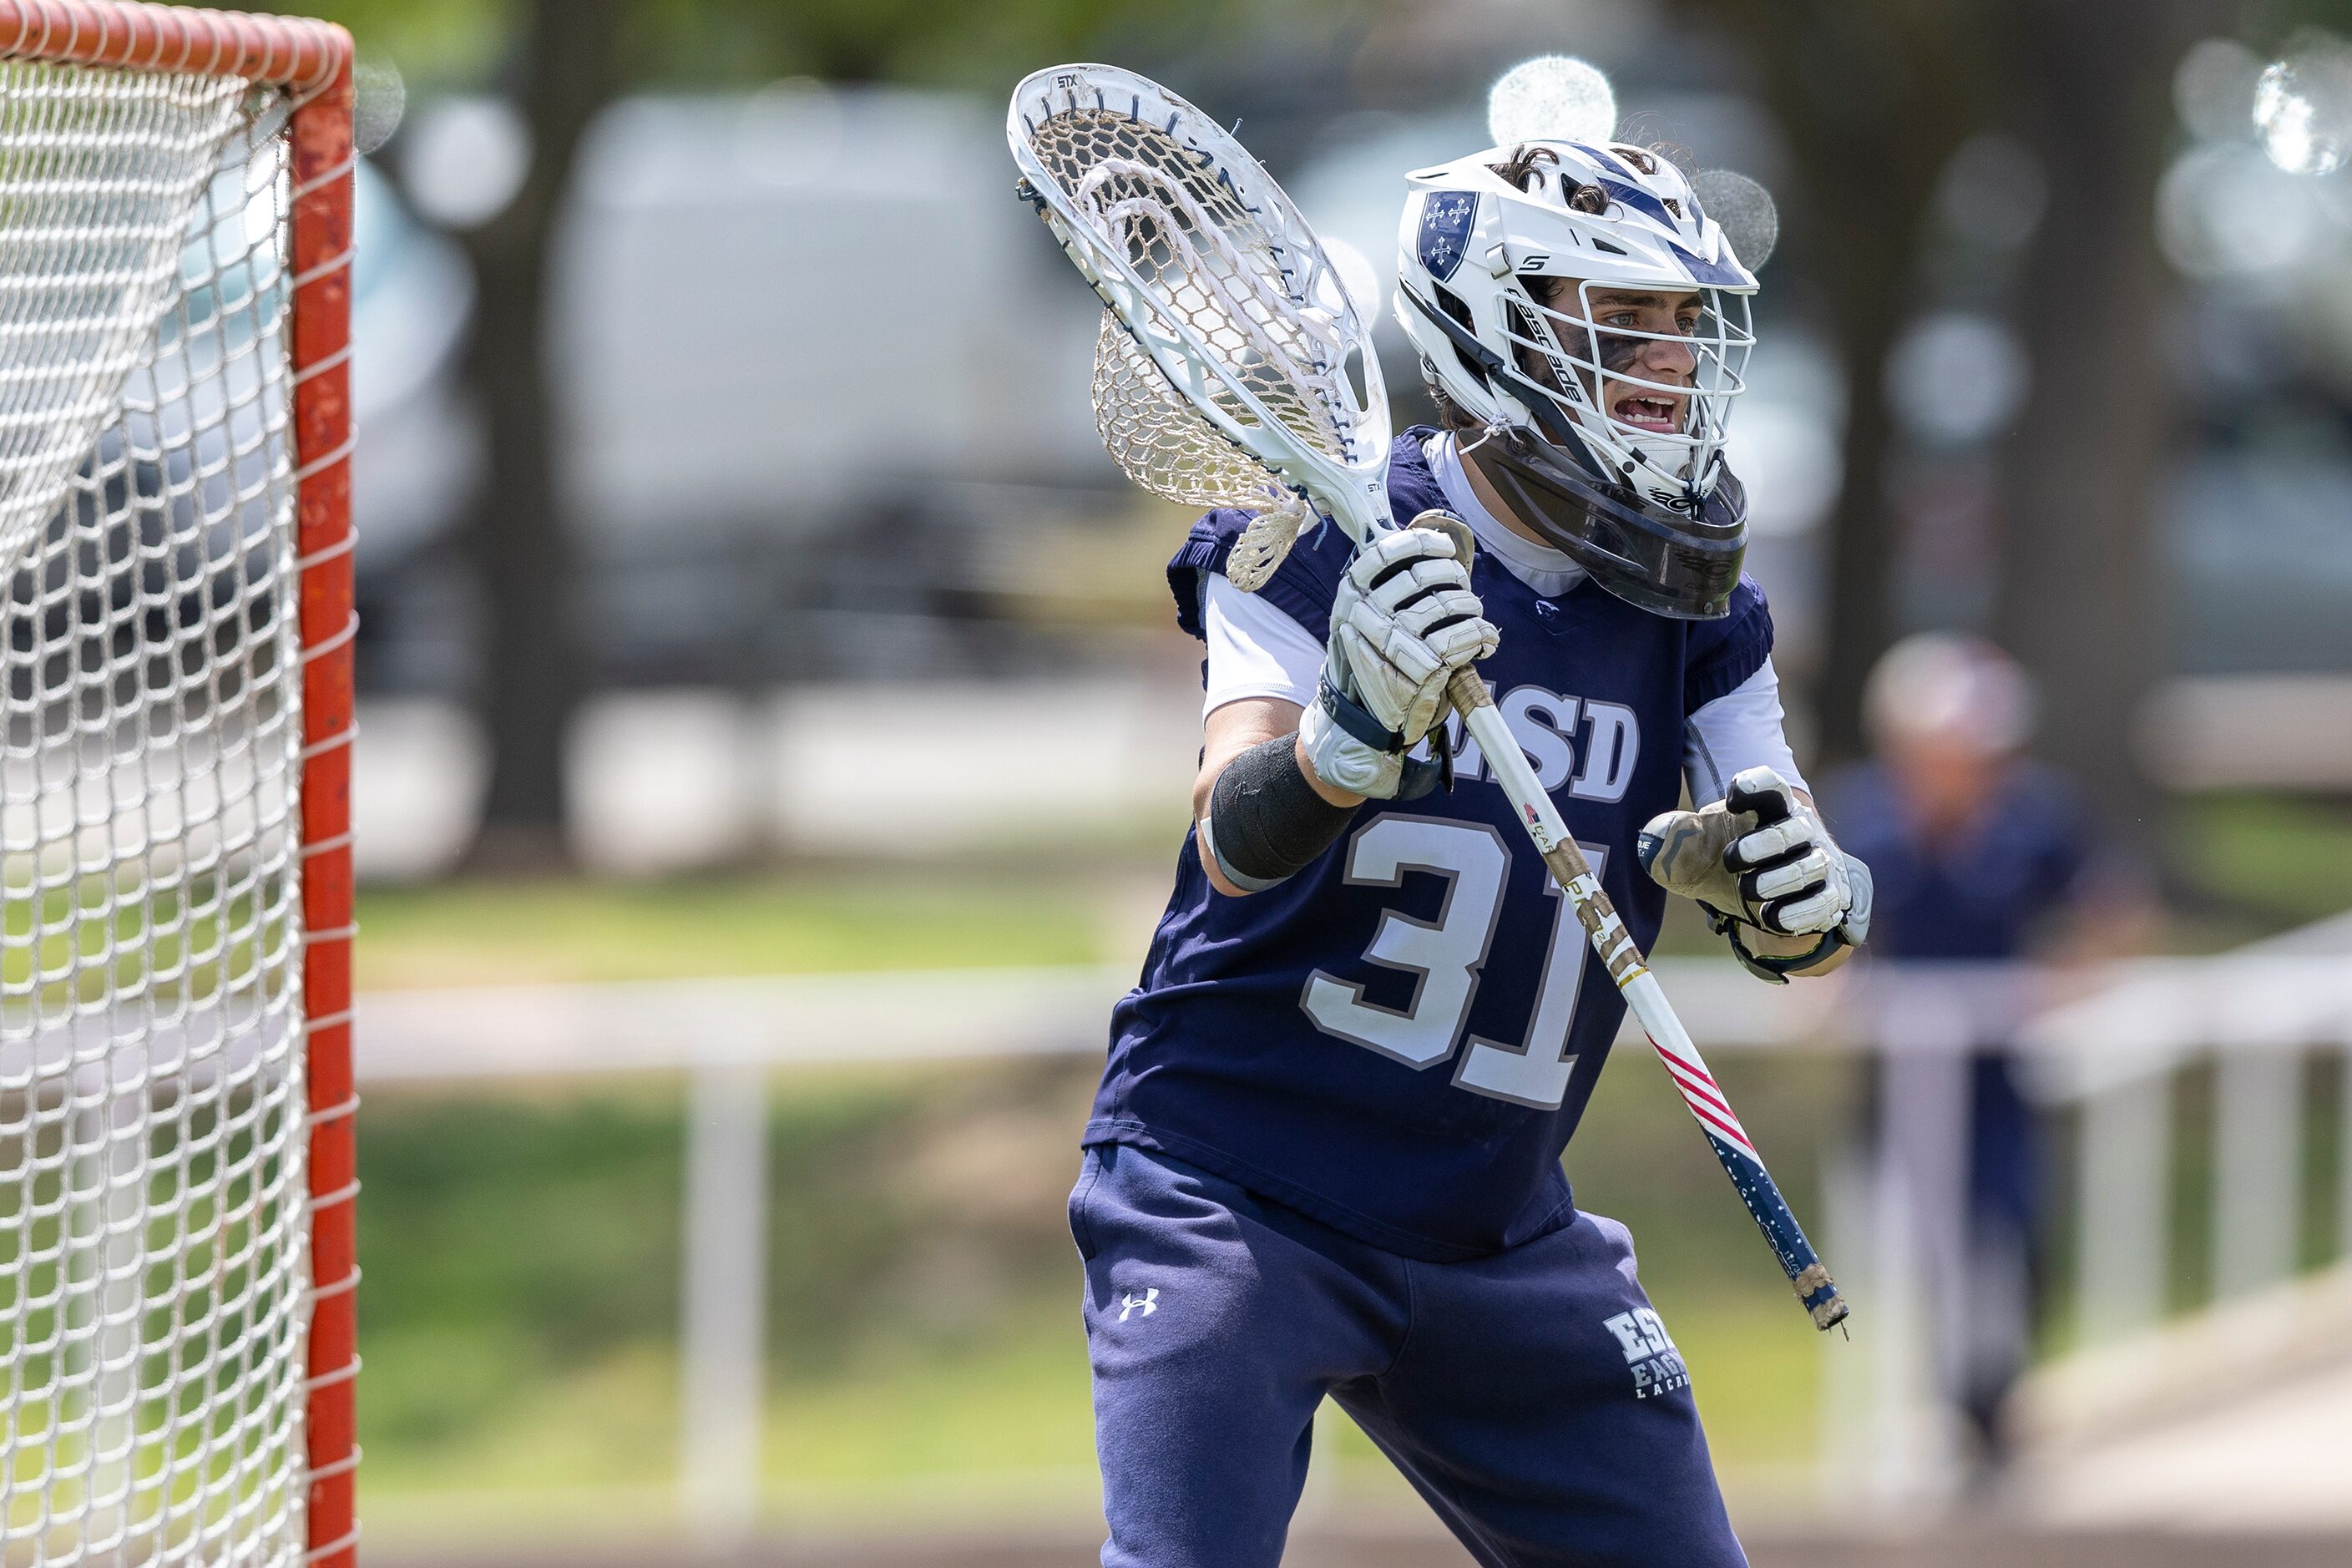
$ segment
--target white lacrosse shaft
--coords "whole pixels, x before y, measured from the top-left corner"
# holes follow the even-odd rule
[[[1823,1331],[1844,1320],[1850,1310],[1714,1078],[1532,766],[1474,668],[1455,673],[1447,693],[1548,868],[1569,900],[1594,950],[1648,1038],[1817,1326]]]

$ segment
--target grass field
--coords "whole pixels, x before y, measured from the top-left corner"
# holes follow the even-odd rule
[[[2286,925],[2319,920],[2344,911],[2352,897],[2352,802],[2224,794],[2185,803],[2174,816],[2169,846],[2181,880],[2205,899],[2234,909],[2245,921],[2261,925]]]
[[[467,883],[364,891],[359,901],[358,980],[362,989],[1090,962],[1139,955],[1165,892],[1164,871],[1019,873],[983,868],[808,870],[789,876],[717,877],[659,882],[546,881]]]

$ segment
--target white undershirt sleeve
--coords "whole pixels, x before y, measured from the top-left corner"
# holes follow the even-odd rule
[[[1691,713],[1685,727],[1685,773],[1694,807],[1722,800],[1731,779],[1750,766],[1768,765],[1796,788],[1811,791],[1799,771],[1784,734],[1784,716],[1776,670],[1769,659],[1736,689]]]
[[[1274,696],[1304,707],[1313,700],[1326,653],[1321,642],[1279,608],[1237,588],[1220,573],[1208,575],[1203,616],[1208,657],[1202,715],[1239,699]]]

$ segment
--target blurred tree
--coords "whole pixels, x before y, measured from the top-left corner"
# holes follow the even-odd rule
[[[2225,0],[2009,0],[1996,21],[2017,44],[2005,66],[2011,121],[2035,150],[2049,179],[2049,200],[2023,277],[2017,314],[2034,364],[2031,391],[2006,458],[1996,637],[2039,676],[2043,709],[2039,749],[2093,787],[2110,833],[2143,853],[2158,850],[2153,784],[2137,759],[2136,728],[2157,682],[2170,671],[2159,610],[2165,600],[2159,487],[2182,420],[2164,342],[2176,281],[2158,250],[2154,197],[2173,129],[2168,87],[2179,58],[2198,36],[2229,29],[2238,7]]]
[[[362,55],[390,56],[422,88],[493,88],[512,99],[527,125],[531,163],[520,190],[504,211],[460,237],[477,273],[477,322],[465,369],[487,436],[486,476],[467,528],[486,630],[475,701],[491,748],[491,773],[484,817],[468,864],[486,872],[555,869],[566,864],[563,746],[590,666],[574,617],[578,563],[558,486],[541,307],[556,226],[582,140],[598,112],[624,91],[644,85],[748,85],[795,75],[850,82],[890,79],[1003,90],[1024,71],[1114,37],[1151,53],[1181,47],[1207,29],[1240,41],[1274,14],[1345,9],[1355,0],[1291,0],[1276,8],[1230,0],[1189,8],[1154,0],[1021,0],[979,6],[954,0],[296,0],[246,7],[322,16],[352,27]]]
[[[530,158],[521,184],[503,211],[456,237],[469,258],[477,283],[474,324],[463,363],[468,395],[484,425],[485,471],[464,525],[465,546],[476,574],[484,630],[472,700],[491,748],[491,770],[482,824],[468,858],[475,870],[556,868],[565,864],[563,742],[583,689],[583,652],[575,622],[576,558],[558,486],[542,308],[554,228],[577,152],[589,122],[631,79],[628,32],[636,0],[509,0],[489,5],[454,0],[322,0],[268,7],[324,16],[352,27],[363,57],[387,54],[451,85],[492,85],[512,99],[527,129]]]
[[[412,84],[427,87],[478,84],[507,35],[509,0],[255,0],[229,9],[313,16],[339,23],[352,32],[361,62],[394,60]]]
[[[1861,689],[1871,666],[1899,633],[1893,616],[1898,546],[1887,502],[1887,458],[1895,433],[1883,389],[1890,351],[1915,310],[1921,237],[1940,175],[1953,151],[1993,115],[1996,72],[2004,62],[1979,0],[1790,0],[1767,7],[1741,0],[1684,0],[1691,9],[1708,15],[1744,47],[1792,148],[1792,205],[1803,216],[1790,238],[1793,258],[1826,297],[1849,389],[1842,491],[1831,520],[1825,659],[1816,690],[1823,757],[1836,763],[1862,753]]]
[[[2296,34],[2306,29],[2322,29],[2352,37],[2352,0],[2256,0],[2243,8],[2246,13],[2245,39],[2259,50],[2287,44]]]
[[[1860,752],[1862,682],[1895,636],[1895,574],[1901,546],[1888,499],[1886,358],[1920,300],[1924,231],[1949,157],[1973,132],[1999,127],[2021,134],[2044,165],[2050,198],[2026,258],[2018,316],[2033,371],[2028,405],[2002,456],[2000,568],[1992,630],[2036,672],[2049,698],[2044,748],[2108,800],[2125,831],[2145,818],[2149,789],[2134,758],[2128,729],[2163,664],[2152,614],[2160,598],[2153,521],[2160,456],[2175,414],[2159,351],[2169,280],[2153,244],[2153,195],[2168,132],[2166,89],[2181,49],[2202,31],[2227,28],[2230,0],[1788,0],[1767,8],[1738,0],[1682,0],[1743,45],[1795,153],[1793,205],[1803,216],[1790,247],[1830,300],[1850,390],[1843,488],[1831,525],[1828,650],[1819,691],[1823,753],[1836,761]]]
[[[477,871],[529,870],[564,864],[565,738],[583,689],[583,651],[576,621],[576,553],[559,490],[554,416],[546,384],[545,301],[556,223],[580,145],[591,121],[627,83],[625,36],[632,0],[528,0],[514,10],[512,51],[502,71],[528,130],[530,158],[521,189],[498,216],[459,236],[476,273],[477,302],[466,374],[486,427],[486,472],[467,528],[485,616],[476,705],[491,742],[492,766],[481,827],[469,859]]]

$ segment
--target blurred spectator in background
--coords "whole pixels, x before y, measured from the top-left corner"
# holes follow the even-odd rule
[[[1865,687],[1865,722],[1876,756],[1832,778],[1824,795],[1841,843],[1874,868],[1876,901],[1870,951],[1876,962],[2079,960],[2134,943],[2142,903],[2132,879],[2100,845],[2093,814],[2070,781],[2022,754],[2034,725],[2035,697],[2029,677],[2002,649],[1979,637],[1932,632],[1907,637],[1883,656]],[[1938,1315],[1937,1363],[1949,1401],[1965,1414],[1977,1439],[1980,1475],[1996,1474],[2005,1458],[2001,1412],[2007,1394],[2028,1363],[2039,1288],[2036,1225],[2042,1177],[2040,1128],[2013,1051],[1977,1050],[1966,1068],[1965,1235],[1958,1238],[1960,1289]],[[1874,1079],[1869,1126],[1880,1128],[1883,1082]]]

